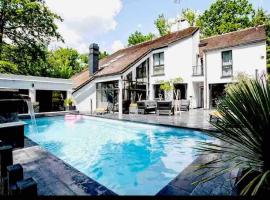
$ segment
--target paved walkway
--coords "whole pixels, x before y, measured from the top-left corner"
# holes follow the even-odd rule
[[[140,122],[146,123],[157,124],[175,126],[179,127],[190,128],[207,131],[213,131],[216,129],[208,122],[209,120],[209,110],[197,109],[193,109],[188,112],[182,112],[173,116],[159,115],[161,116],[159,116],[155,114],[123,114],[122,119],[124,120]],[[108,113],[110,114],[98,115],[93,115],[95,116],[107,118],[112,119],[118,119],[118,113]],[[89,113],[81,113],[83,114],[90,115]]]

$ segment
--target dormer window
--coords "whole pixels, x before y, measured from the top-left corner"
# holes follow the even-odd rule
[[[153,69],[154,75],[163,75],[164,73],[164,52],[159,52],[161,53],[157,53],[153,55],[153,65],[154,63]]]

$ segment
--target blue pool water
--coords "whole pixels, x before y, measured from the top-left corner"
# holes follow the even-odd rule
[[[192,148],[196,146],[196,142],[210,140],[207,136],[201,132],[185,129],[173,128],[128,122],[90,117],[84,116],[70,117],[59,116],[58,117],[37,118],[38,133],[35,132],[30,125],[25,126],[25,135],[32,140],[53,154],[88,176],[116,193],[120,195],[153,195],[158,192],[172,180],[186,167],[196,158],[196,151]],[[25,120],[26,123],[32,123],[28,120]]]

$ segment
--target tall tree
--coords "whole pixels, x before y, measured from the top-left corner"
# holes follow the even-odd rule
[[[130,46],[141,43],[147,41],[152,40],[154,37],[155,36],[151,33],[150,33],[146,35],[145,35],[138,31],[135,31],[134,33],[129,36],[128,41],[128,45]]]
[[[7,60],[9,57],[3,57],[4,52],[2,51],[5,49],[10,49],[14,50],[14,55],[18,58],[13,61],[19,60],[18,66],[20,66],[20,72],[32,65],[36,60],[45,58],[46,50],[49,43],[53,40],[63,40],[59,33],[57,31],[57,26],[55,23],[56,19],[62,21],[61,17],[54,13],[50,11],[46,5],[44,0],[0,0],[0,60],[3,59]],[[30,74],[32,70],[23,73]],[[22,64],[27,64],[27,66],[21,65]]]
[[[261,8],[258,8],[255,12],[255,13],[252,19],[252,25],[254,26],[268,24],[270,20],[270,16],[269,13],[268,15],[266,11]]]
[[[248,27],[252,26],[252,17],[255,11],[254,10],[251,3],[247,0],[218,0],[212,4],[208,10],[207,10],[199,17],[198,24],[201,28],[201,32],[204,37],[221,34],[234,31]]]
[[[163,36],[169,33],[170,33],[170,24],[169,24],[167,19],[165,18],[164,14],[160,14],[162,15],[159,15],[157,19],[154,22],[155,25],[161,37],[162,36]]]
[[[181,18],[187,20],[187,22],[188,22],[190,26],[195,26],[196,24],[196,22],[198,19],[197,13],[193,10],[188,8],[184,10],[183,9],[181,16]]]
[[[60,48],[56,50],[55,51],[49,52],[48,57],[47,59],[50,71],[49,74],[52,77],[65,78],[69,78],[76,73],[80,72],[87,67],[87,64],[83,58],[75,49],[67,48]]]

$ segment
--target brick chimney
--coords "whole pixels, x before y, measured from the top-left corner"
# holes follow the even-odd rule
[[[90,45],[89,50],[89,75],[91,76],[98,70],[99,66],[99,48],[98,44],[97,44],[94,43]]]

